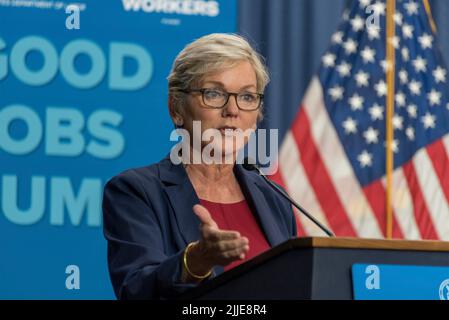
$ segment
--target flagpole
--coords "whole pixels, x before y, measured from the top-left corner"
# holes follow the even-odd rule
[[[424,6],[428,17],[429,23],[433,33],[435,34],[437,33],[437,29],[435,21],[434,21],[430,5],[428,0],[423,0]]]
[[[386,119],[386,235],[387,239],[392,239],[393,221],[392,198],[393,185],[392,187],[392,175],[394,166],[393,161],[393,150],[394,132],[392,122],[394,112],[395,96],[395,49],[393,41],[395,34],[395,23],[394,18],[396,6],[396,0],[387,0],[386,17],[386,69],[387,91],[386,102],[387,106]]]

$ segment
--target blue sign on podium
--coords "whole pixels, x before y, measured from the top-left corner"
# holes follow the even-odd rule
[[[353,264],[352,269],[353,291],[355,300],[449,300],[449,267],[429,266],[389,265],[363,264]]]

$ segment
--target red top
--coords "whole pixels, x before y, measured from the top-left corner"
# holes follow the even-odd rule
[[[249,241],[249,250],[244,260],[237,260],[224,267],[225,272],[269,249],[270,247],[251,210],[246,200],[235,203],[217,203],[201,199],[200,202],[210,213],[212,218],[217,224],[220,229],[227,230],[238,231],[243,236],[247,237]]]

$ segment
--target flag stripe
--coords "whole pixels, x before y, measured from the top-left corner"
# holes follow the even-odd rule
[[[353,228],[357,234],[366,237],[377,238],[382,237],[382,233],[370,206],[356,177],[332,123],[324,103],[323,93],[321,84],[317,77],[314,77],[304,99],[304,110],[313,125],[309,129],[311,133],[311,141],[320,148],[316,150],[323,162],[324,167],[329,176],[346,215],[351,222]]]
[[[443,145],[446,153],[447,154],[449,155],[449,135],[445,135],[442,140]]]
[[[378,180],[367,186],[363,188],[364,193],[375,215],[379,225],[383,227],[382,231],[384,237],[386,234],[386,214],[385,216],[386,208],[386,202],[384,196],[386,192],[384,185]],[[403,234],[397,221],[395,215],[393,218],[393,237],[397,239],[403,239]]]
[[[293,137],[301,155],[301,160],[311,184],[318,199],[322,205],[323,210],[332,229],[340,232],[339,236],[357,236],[351,222],[346,215],[345,211],[319,154],[314,142],[311,137],[309,129],[309,122],[303,108],[302,107],[292,128]]]
[[[441,189],[439,181],[426,149],[422,149],[414,157],[413,162],[421,189],[435,229],[437,234],[437,239],[449,239],[449,208],[444,194]]]
[[[329,228],[329,224],[317,199],[303,168],[295,141],[291,133],[287,133],[282,146],[280,156],[280,164],[285,171],[280,171],[284,181],[287,183],[286,188],[294,199],[306,209],[311,214],[324,225]],[[299,213],[300,219],[306,233],[311,236],[315,235],[322,236],[323,232],[317,226],[301,213]],[[288,172],[288,175],[284,175],[283,172]]]
[[[394,209],[394,215],[395,221],[405,235],[403,238],[417,240],[421,239],[419,229],[414,216],[413,201],[402,167],[397,169],[393,172],[392,183],[392,205]],[[386,186],[386,179],[383,179],[383,185]]]
[[[438,140],[432,144],[427,147],[427,151],[438,178],[443,192],[447,202],[449,199],[449,172],[448,168],[449,160],[444,144],[443,139],[442,140]]]
[[[413,200],[414,216],[417,223],[420,231],[420,235],[422,239],[437,239],[437,234],[433,226],[432,221],[419,185],[414,166],[412,161],[410,161],[403,166],[404,174],[410,191],[413,195]]]
[[[286,186],[285,182],[282,176],[282,167],[278,165],[278,168],[273,174],[269,176],[270,180],[274,181],[285,189],[289,195],[293,198],[291,194]],[[308,235],[301,223],[299,218],[299,214],[296,209],[292,206],[294,212],[296,225],[297,227],[297,236],[300,237]]]

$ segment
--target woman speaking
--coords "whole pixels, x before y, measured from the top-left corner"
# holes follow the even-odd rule
[[[259,56],[246,40],[239,36],[230,34],[210,34],[187,45],[176,58],[168,79],[169,93],[168,106],[170,115],[176,127],[186,131],[190,148],[183,149],[180,156],[183,161],[174,161],[173,153],[158,163],[141,168],[128,170],[112,178],[105,187],[103,203],[104,233],[108,243],[108,262],[110,275],[116,296],[120,299],[170,299],[190,288],[222,273],[296,235],[296,224],[291,205],[274,191],[257,173],[245,170],[236,160],[238,151],[243,148],[248,138],[239,139],[239,133],[255,129],[262,114],[263,92],[268,80],[267,71]],[[217,133],[213,139],[201,139],[195,144],[193,140],[198,138],[193,125],[200,123],[201,134],[212,131]],[[205,159],[203,151],[209,148],[214,159]],[[195,155],[200,155],[200,161],[185,161],[195,159]]]

